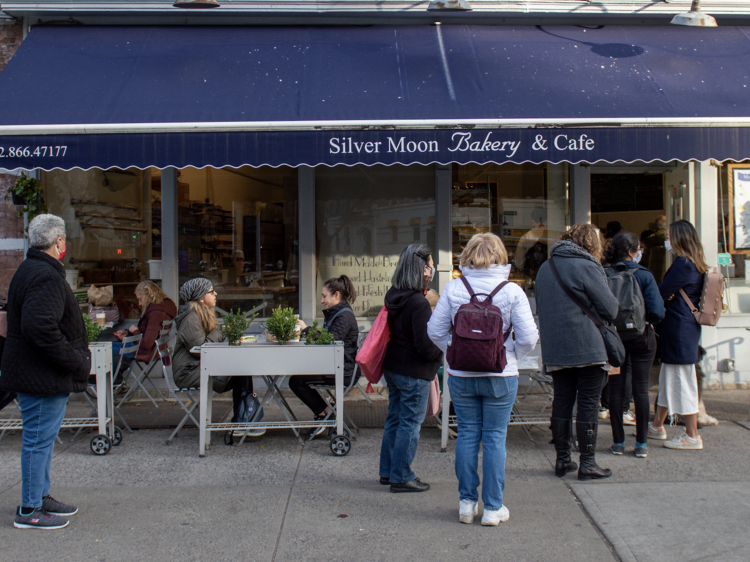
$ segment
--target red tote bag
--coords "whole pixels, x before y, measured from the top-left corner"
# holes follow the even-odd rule
[[[390,331],[388,323],[388,312],[385,305],[378,315],[362,346],[357,355],[356,359],[361,371],[371,384],[377,383],[381,379],[383,372],[383,364],[384,358],[390,339]]]

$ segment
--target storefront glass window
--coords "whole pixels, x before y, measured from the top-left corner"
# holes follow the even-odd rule
[[[744,204],[750,193],[746,186],[739,185],[744,178],[750,178],[750,161],[730,166],[722,166],[718,194],[718,254],[729,254],[730,263],[723,263],[720,255],[720,266],[722,274],[726,277],[728,289],[725,298],[730,313],[750,313],[750,246],[747,242],[747,235],[750,230],[743,225],[750,224]]]
[[[297,172],[292,168],[246,168],[236,169],[181,169],[178,178],[179,213],[178,226],[178,262],[180,283],[197,276],[210,278],[218,295],[217,306],[224,311],[240,309],[247,311],[265,302],[266,307],[260,311],[260,318],[268,317],[276,306],[290,307],[299,312],[298,203]],[[152,183],[160,185],[160,178],[157,172]]]
[[[317,257],[317,287],[319,292],[327,279],[345,274],[351,278],[359,295],[353,307],[356,316],[374,316],[381,308],[401,251],[408,245],[415,242],[423,242],[435,249],[435,174],[432,166],[395,166],[318,167],[315,178]],[[322,306],[318,302],[316,315],[322,316]]]
[[[124,170],[80,170],[41,172],[49,212],[66,220],[67,250],[63,261],[70,284],[76,288],[79,301],[85,308],[87,302],[86,289],[91,284],[113,286],[115,300],[122,318],[135,318],[139,316],[138,303],[134,293],[135,285],[149,277],[149,260],[160,257],[160,196],[151,189],[150,170],[132,169]]]
[[[479,232],[493,232],[502,238],[513,266],[510,279],[526,290],[529,296],[533,296],[534,279],[541,264],[548,259],[550,248],[569,225],[568,187],[569,183],[568,165],[467,164],[453,166],[452,216],[454,277],[458,275],[459,256],[471,236]]]

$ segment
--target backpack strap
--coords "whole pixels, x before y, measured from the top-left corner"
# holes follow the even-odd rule
[[[504,286],[508,284],[509,282],[510,281],[506,280],[502,282],[489,294],[489,300],[492,301],[492,298],[500,291],[504,288]]]
[[[695,307],[693,303],[689,298],[684,290],[682,288],[678,290],[680,294],[685,301],[693,315],[696,316],[696,313],[699,313],[699,309]]]
[[[463,283],[468,291],[470,295],[470,301],[475,295],[475,294],[466,277],[462,276],[460,278]]]
[[[344,312],[350,312],[354,314],[350,307],[344,307],[335,314],[326,322],[324,322],[324,328],[328,329],[328,327],[332,325],[334,320],[341,314]]]

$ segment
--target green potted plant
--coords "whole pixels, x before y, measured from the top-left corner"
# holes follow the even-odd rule
[[[104,328],[96,322],[91,319],[86,313],[82,313],[83,318],[86,329],[88,341],[89,344],[96,341],[102,332]]]
[[[28,176],[22,172],[17,178],[13,185],[7,191],[5,197],[6,202],[10,205],[22,205],[21,209],[16,212],[17,216],[21,217],[27,212],[29,223],[36,215],[48,212],[44,201],[42,184],[40,180]]]
[[[335,343],[335,337],[325,328],[320,328],[316,319],[313,323],[306,335],[306,345],[330,345]]]
[[[292,308],[278,307],[272,311],[272,315],[266,322],[265,327],[267,331],[277,340],[279,344],[283,344],[293,339],[297,330],[297,319]]]
[[[239,308],[236,313],[230,309],[229,313],[222,315],[223,323],[220,329],[228,341],[229,345],[240,345],[244,331],[248,328],[257,315],[257,313],[253,314],[249,320]]]

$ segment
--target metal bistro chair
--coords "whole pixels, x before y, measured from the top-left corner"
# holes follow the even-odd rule
[[[142,334],[125,337],[121,340],[123,344],[118,353],[120,357],[118,361],[117,366],[112,373],[112,380],[115,379],[125,356],[137,353],[142,338]],[[92,410],[87,417],[94,417],[97,413],[97,405],[95,401],[98,397],[96,386],[95,384],[89,384],[83,395],[86,401],[91,405]],[[119,410],[116,407],[114,410],[125,428],[132,433],[132,429],[126,421]],[[74,441],[84,428],[79,428],[73,436]],[[125,381],[128,375],[124,375],[122,385]]]
[[[165,401],[168,399],[148,376],[156,364],[158,354],[156,348],[151,358],[146,364],[134,358],[125,373],[122,384],[125,384],[131,376],[135,379],[135,383],[127,392],[117,405],[118,409],[125,403],[137,387],[140,387],[157,409],[158,407],[157,403],[145,387],[143,383],[147,380],[157,394],[160,400]],[[157,338],[162,338],[166,336],[170,336],[174,321],[173,319],[162,322],[162,327]],[[122,361],[122,352],[116,373],[119,372],[119,368]],[[137,374],[132,370],[137,366],[140,372]],[[123,343],[127,338],[123,338]]]
[[[185,412],[186,414],[173,432],[167,440],[168,445],[188,420],[192,420],[197,428],[199,424],[193,413],[199,404],[200,396],[198,387],[184,388],[179,388],[174,381],[172,367],[172,355],[169,345],[169,337],[166,336],[156,340],[156,347],[160,360],[164,377],[167,384],[167,388],[170,393]],[[192,403],[188,406],[180,397],[180,394],[186,395]],[[197,397],[193,397],[193,393],[198,393]]]

